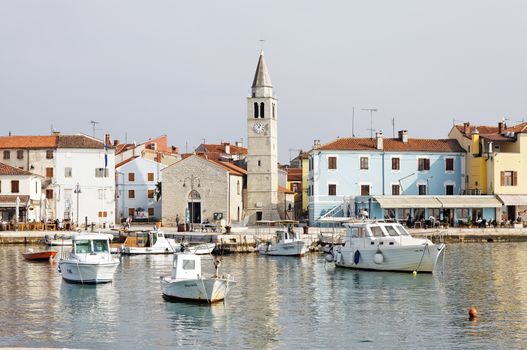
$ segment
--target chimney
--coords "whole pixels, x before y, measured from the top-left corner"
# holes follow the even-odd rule
[[[499,134],[502,134],[504,130],[504,122],[499,122],[498,125]]]
[[[471,132],[470,124],[469,122],[465,122],[463,125],[463,133],[466,134],[470,134]]]
[[[400,138],[398,139],[404,143],[408,143],[408,131],[406,130],[400,130],[398,133],[399,137]]]
[[[60,131],[58,131],[54,130],[52,133],[53,136],[59,136],[60,135]]]
[[[119,140],[115,139],[113,143],[114,148],[115,147],[119,144]]]
[[[178,148],[180,147],[172,146],[172,152],[178,154],[179,154],[180,149]]]
[[[236,141],[235,144],[236,147],[243,147],[243,142],[240,141]]]
[[[320,147],[320,140],[314,140],[313,150],[314,149],[316,149]]]
[[[383,150],[383,133],[384,132],[380,131],[376,133],[376,149],[379,150]]]
[[[110,136],[110,134],[105,134],[105,145],[111,145]]]
[[[229,142],[225,142],[223,143],[224,149],[224,153],[229,154],[230,154],[230,144]]]

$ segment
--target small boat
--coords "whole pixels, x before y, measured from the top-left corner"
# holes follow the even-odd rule
[[[136,233],[137,234],[128,236],[122,245],[120,250],[121,254],[129,255],[150,254],[173,254],[173,253],[181,250],[181,244],[175,242],[174,239],[169,239],[165,237],[164,233],[158,230],[152,230],[152,231]]]
[[[216,245],[215,243],[201,243],[203,244],[188,245],[184,245],[184,251],[189,252],[193,254],[200,255],[208,255],[213,253],[211,252],[215,249]]]
[[[43,261],[52,259],[56,256],[57,252],[58,251],[51,250],[43,251],[39,251],[35,252],[34,250],[30,248],[27,252],[22,253],[23,257],[27,260],[38,261]]]
[[[49,246],[72,246],[72,242],[71,237],[70,235],[60,235],[55,234],[52,238],[50,235],[45,235],[44,238],[44,243]]]
[[[109,247],[109,243],[113,236],[107,234],[81,233],[72,236],[73,247],[72,252],[65,258],[61,258],[58,264],[58,269],[64,280],[80,283],[104,283],[112,281],[115,272],[119,264],[119,260],[112,258]]]
[[[299,234],[291,230],[277,230],[274,239],[258,244],[257,249],[258,253],[263,255],[284,256],[298,256],[302,257],[308,250],[308,246],[307,242],[299,238]]]
[[[445,244],[435,244],[428,239],[413,238],[403,226],[397,223],[379,222],[364,222],[347,225],[344,246],[334,246],[331,253],[325,256],[328,261],[333,261],[337,267],[344,267],[356,269],[390,271],[433,272],[439,257],[444,250]]]
[[[174,254],[173,266],[171,276],[161,276],[160,280],[163,296],[167,299],[194,301],[211,303],[223,300],[236,283],[229,275],[224,276],[220,276],[218,272],[220,260],[215,259],[214,263],[216,270],[215,274],[211,276],[206,276],[202,274],[201,263],[201,256],[185,252]]]

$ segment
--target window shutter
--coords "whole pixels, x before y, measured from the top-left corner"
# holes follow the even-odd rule
[[[500,185],[503,186],[504,186],[505,182],[505,172],[503,171],[501,171],[500,176]]]
[[[430,168],[430,159],[425,159],[425,170],[429,170]]]
[[[512,173],[512,184],[513,186],[517,186],[517,173],[518,172],[514,171]]]

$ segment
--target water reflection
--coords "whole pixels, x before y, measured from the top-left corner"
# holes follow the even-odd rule
[[[527,244],[481,244],[449,245],[444,267],[435,274],[390,273],[336,269],[325,263],[322,257],[313,254],[302,258],[270,257],[251,254],[223,257],[223,273],[230,273],[238,283],[224,303],[207,305],[167,302],[162,297],[159,276],[171,273],[172,256],[151,256],[121,257],[121,263],[111,284],[94,286],[65,283],[56,270],[56,264],[25,262],[20,254],[26,249],[22,246],[5,246],[0,248],[0,277],[4,282],[0,284],[0,346],[41,346],[91,348],[283,348],[457,348],[487,348],[493,346],[504,348],[521,348],[527,345]],[[479,309],[478,322],[469,322],[467,312],[472,303]]]

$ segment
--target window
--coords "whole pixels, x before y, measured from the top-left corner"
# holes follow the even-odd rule
[[[265,114],[265,105],[262,101],[260,104],[260,118],[264,118]]]
[[[276,106],[273,102],[272,107],[272,114],[274,120],[276,117]]]
[[[193,260],[183,260],[182,265],[183,270],[194,270],[195,268],[195,261]]]
[[[258,108],[258,103],[256,102],[254,102],[254,118],[258,118],[259,117]]]
[[[446,158],[445,161],[445,171],[454,171],[454,159],[452,158]]]
[[[148,216],[150,217],[154,217],[155,215],[155,209],[153,208],[148,208]]]
[[[382,237],[384,234],[381,227],[379,226],[371,226],[370,229],[372,233],[373,237]]]
[[[502,171],[501,174],[501,186],[517,186],[517,172],[515,171]]]
[[[261,162],[262,161],[258,160],[258,166],[261,166]]]
[[[22,150],[17,150],[17,159],[19,159],[19,160],[24,158],[24,151]]]
[[[392,170],[400,170],[400,158],[392,158]]]
[[[53,177],[53,168],[49,167],[47,168],[46,169],[46,177]]]
[[[72,168],[70,167],[66,167],[64,168],[65,174],[64,176],[67,178],[73,177],[72,176]]]
[[[423,184],[419,184],[421,185],[418,185],[418,194],[421,195],[427,195],[427,185]]]
[[[10,158],[10,152],[9,150],[5,150],[3,153],[3,159],[5,160],[9,160]]]
[[[108,168],[96,168],[95,171],[95,177],[108,177]]]
[[[147,196],[149,199],[153,199],[154,197],[154,193],[156,192],[152,189],[150,190],[148,190],[147,195]]]
[[[392,195],[400,195],[400,185],[396,184],[392,185]]]
[[[90,240],[76,240],[75,243],[75,252],[79,254],[83,254],[90,253],[91,251],[91,247]]]
[[[333,156],[329,156],[331,157],[328,157],[328,169],[333,170],[337,169],[337,158]]]
[[[441,209],[437,208],[429,208],[428,211],[428,217],[432,216],[438,220],[440,219],[440,213]]]
[[[467,208],[459,209],[458,207],[457,212],[457,218],[460,219],[467,219],[469,216],[469,209]]]
[[[46,198],[49,199],[53,199],[53,189],[47,189],[46,192]]]
[[[419,158],[418,161],[418,171],[423,171],[430,170],[430,160],[427,158]]]
[[[99,211],[98,213],[98,217],[100,218],[107,217],[107,212],[105,211]]]
[[[105,190],[103,189],[98,189],[98,199],[101,200],[105,199]]]
[[[336,188],[336,184],[329,184],[328,187],[328,195],[333,196],[335,196],[337,193]]]
[[[370,185],[361,185],[361,196],[369,196],[370,194]]]
[[[368,157],[360,157],[360,169],[363,170],[367,170],[368,168]]]
[[[155,181],[154,178],[154,173],[150,172],[147,174],[147,177],[148,181]]]
[[[135,208],[128,208],[128,216],[133,217],[134,217],[135,213]]]
[[[128,198],[135,198],[135,190],[128,190]]]
[[[1,192],[1,186],[2,182],[0,180],[0,194]]]
[[[46,159],[53,159],[53,150],[47,150],[46,153]]]
[[[11,183],[11,193],[19,193],[19,181],[17,180],[12,180]]]
[[[108,242],[105,240],[93,240],[93,247],[94,252],[108,252]]]
[[[241,191],[240,181],[238,179],[237,184],[237,195],[240,195]]]
[[[445,188],[445,194],[448,195],[454,195],[454,185],[446,185]]]
[[[39,193],[38,192],[38,182],[35,182],[35,194]]]
[[[128,181],[133,182],[135,181],[135,173],[131,172],[129,172],[128,175]]]

